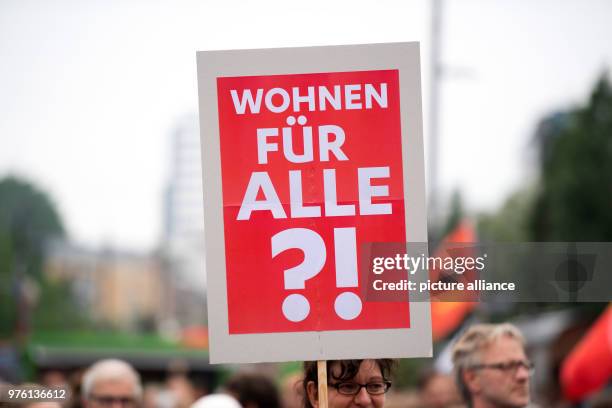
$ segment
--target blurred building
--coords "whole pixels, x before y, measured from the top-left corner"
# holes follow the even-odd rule
[[[177,319],[181,325],[203,324],[206,318],[205,293],[206,284],[204,242],[204,228],[202,178],[199,129],[197,114],[183,116],[177,123],[170,136],[169,175],[164,200],[164,232],[161,247],[177,291],[175,310]]]
[[[50,279],[70,281],[80,305],[94,321],[120,328],[154,330],[160,322],[164,321],[173,308],[173,287],[164,273],[161,261],[157,256],[108,250],[91,250],[64,242],[54,242],[49,248],[45,272]]]
[[[50,246],[46,270],[49,277],[71,281],[78,300],[92,318],[99,322],[105,322],[121,328],[146,328],[156,329],[173,337],[180,333],[181,328],[205,325],[206,319],[203,201],[198,120],[196,115],[186,115],[177,122],[170,139],[168,183],[164,193],[163,235],[159,251],[155,254],[136,254],[118,250],[93,250],[62,242],[56,242]]]

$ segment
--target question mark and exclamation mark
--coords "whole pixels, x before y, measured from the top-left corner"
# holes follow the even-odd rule
[[[327,255],[325,243],[321,236],[314,231],[304,228],[292,228],[279,232],[271,238],[273,258],[285,251],[291,249],[300,249],[304,254],[304,259],[302,263],[284,271],[284,285],[286,290],[292,290],[305,289],[305,282],[320,273],[326,261]],[[336,288],[353,288],[358,287],[357,256],[356,243],[356,230],[353,226],[349,228],[334,228],[334,239],[336,282]],[[346,290],[337,296],[334,303],[334,310],[339,317],[345,320],[355,319],[362,311],[362,300],[354,293]],[[283,315],[292,322],[300,322],[308,317],[310,310],[310,303],[304,295],[294,293],[285,298],[282,305]]]

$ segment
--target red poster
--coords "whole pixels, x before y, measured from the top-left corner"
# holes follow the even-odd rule
[[[361,244],[367,242],[402,242],[406,241],[400,115],[399,77],[397,70],[377,70],[373,71],[231,77],[221,77],[217,80],[229,334],[400,328],[408,328],[410,324],[408,302],[366,302],[360,295],[360,284],[357,265]]]

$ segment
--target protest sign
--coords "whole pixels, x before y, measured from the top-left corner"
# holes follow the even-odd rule
[[[232,51],[198,52],[198,73],[204,192],[205,232],[211,362],[246,362],[381,357],[431,356],[431,328],[428,302],[367,302],[360,295],[358,262],[361,245],[371,242],[427,241],[421,117],[419,51],[417,43],[386,44]]]

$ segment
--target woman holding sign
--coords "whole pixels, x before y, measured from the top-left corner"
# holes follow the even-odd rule
[[[390,376],[394,363],[392,359],[369,359],[365,360],[347,360],[327,361],[328,385],[328,408],[347,408],[354,407],[383,408],[385,401],[385,394],[391,386]],[[304,362],[304,408],[319,408],[318,391],[317,362]]]

